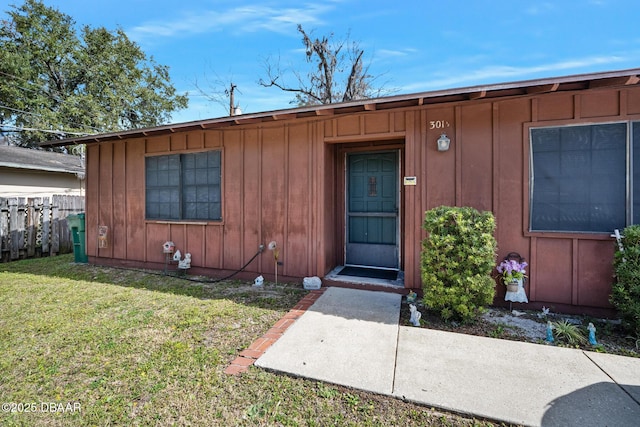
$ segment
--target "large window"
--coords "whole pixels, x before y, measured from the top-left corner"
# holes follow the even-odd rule
[[[147,157],[145,166],[146,186],[146,199],[145,203],[147,219],[196,220],[221,220],[221,151],[209,151],[205,152]]]
[[[610,233],[633,223],[640,223],[640,122],[630,123],[601,124],[530,129],[531,144],[530,215],[530,231],[589,232]]]

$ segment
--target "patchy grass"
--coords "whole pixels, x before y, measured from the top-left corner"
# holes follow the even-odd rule
[[[237,281],[207,284],[190,282],[162,275],[72,263],[72,255],[0,264],[0,403],[16,403],[15,412],[0,411],[0,426],[145,425],[382,425],[463,426],[491,424],[360,391],[270,373],[254,367],[241,376],[227,376],[223,371],[239,352],[264,333],[306,293],[300,286],[267,284],[264,290],[253,289],[251,284]]]

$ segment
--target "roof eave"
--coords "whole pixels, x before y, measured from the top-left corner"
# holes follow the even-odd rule
[[[148,137],[190,130],[212,129],[295,118],[334,115],[441,103],[532,94],[550,92],[605,87],[635,85],[640,82],[640,68],[634,69],[575,75],[487,85],[483,85],[369,99],[332,104],[319,105],[254,113],[188,122],[163,125],[151,128],[137,129],[50,141],[40,144],[48,147],[95,143],[133,138]]]
[[[80,168],[76,169],[61,168],[41,166],[35,165],[30,165],[20,164],[8,162],[0,162],[0,167],[38,171],[75,174],[84,173],[84,169]]]

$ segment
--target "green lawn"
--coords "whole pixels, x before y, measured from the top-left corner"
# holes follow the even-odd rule
[[[15,403],[10,413],[3,404],[0,420],[1,426],[64,425],[319,425],[429,425],[440,426],[489,424],[425,408],[382,396],[266,372],[254,367],[238,377],[222,372],[241,350],[263,334],[306,293],[299,285],[278,285],[267,283],[264,290],[253,289],[250,283],[235,281],[201,284],[161,275],[72,263],[73,255],[0,264],[0,404]]]

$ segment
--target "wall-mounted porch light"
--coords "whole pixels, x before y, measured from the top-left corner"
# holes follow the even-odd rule
[[[437,147],[438,151],[448,151],[450,146],[450,140],[445,133],[442,133],[440,137],[437,141]]]

